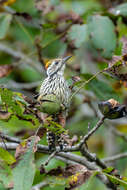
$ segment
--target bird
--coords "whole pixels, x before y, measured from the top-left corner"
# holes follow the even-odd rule
[[[70,103],[69,100],[71,93],[71,91],[64,77],[64,72],[66,63],[71,57],[72,56],[67,56],[63,58],[59,58],[48,61],[45,66],[46,70],[47,76],[42,83],[40,89],[38,100],[40,100],[47,95],[51,95],[49,94],[55,95],[58,100],[60,103],[63,109],[62,110],[58,117],[60,118],[60,123],[64,128],[65,124],[65,120],[69,107]],[[62,139],[62,135],[57,135],[57,136],[52,132],[48,130],[47,135],[48,145],[50,150],[54,150],[56,147],[56,140],[57,142],[57,143],[60,147],[60,149],[63,149],[64,145],[64,140]]]

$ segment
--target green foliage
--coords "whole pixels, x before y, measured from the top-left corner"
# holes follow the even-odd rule
[[[121,4],[117,6],[114,8],[112,8],[110,12],[115,15],[118,16],[120,15],[126,17],[127,15],[127,3],[122,3],[124,4]]]
[[[70,40],[74,41],[75,47],[79,48],[88,38],[87,25],[85,24],[82,25],[76,24],[75,25],[74,24],[68,32],[68,36],[69,40]]]
[[[26,139],[36,133],[37,127],[43,126],[45,132],[37,131],[42,138],[40,144],[47,145],[45,130],[46,128],[57,135],[62,134],[69,134],[70,139],[77,136],[78,140],[89,131],[88,127],[90,122],[90,130],[96,125],[98,112],[98,102],[106,101],[109,99],[116,99],[122,105],[126,102],[127,86],[127,57],[127,25],[126,21],[127,11],[127,3],[120,3],[120,1],[85,0],[42,0],[5,0],[0,3],[0,101],[0,132],[22,139]],[[62,176],[50,175],[46,173],[40,174],[39,167],[48,159],[49,155],[36,152],[35,159],[33,150],[34,139],[32,144],[20,158],[15,161],[14,155],[15,151],[7,151],[0,147],[0,190],[5,190],[11,188],[15,190],[31,190],[31,186],[35,185],[41,182],[45,181],[49,184],[41,189],[46,190],[53,190],[69,188],[68,183],[68,179]],[[66,126],[68,131],[59,124],[57,116],[59,111],[64,109],[56,97],[52,99],[48,95],[49,102],[43,102],[42,106],[33,95],[38,95],[39,89],[36,84],[40,84],[45,77],[44,63],[51,58],[63,57],[67,55],[72,55],[72,59],[67,63],[65,73],[65,78],[70,80],[70,88],[72,88],[72,100],[67,118]],[[114,151],[117,147],[118,152],[126,151],[126,144],[121,140],[110,137],[111,132],[108,133],[108,120],[90,138],[88,144],[89,152],[94,152],[99,158],[107,156],[107,148],[110,142],[110,149]],[[83,184],[78,186],[78,189],[97,190],[108,189],[94,174]],[[120,179],[112,174],[112,167],[109,167],[101,171],[114,183],[121,187],[127,188],[126,177]],[[66,163],[53,157],[45,168],[46,172],[59,167],[66,171]],[[127,176],[126,160],[121,160],[115,163],[115,167],[122,176]],[[113,122],[114,127],[125,133],[127,127],[125,122],[119,119],[117,127]],[[52,117],[48,117],[46,124],[42,122],[44,118],[47,113],[54,114]],[[108,119],[113,119],[115,116],[108,112]],[[102,114],[109,111],[109,107],[104,107]],[[7,72],[6,66],[12,66],[11,72]],[[116,57],[115,55],[119,55],[120,59],[115,61]],[[110,76],[100,71],[104,69]],[[40,111],[47,112],[43,116]],[[80,151],[73,154],[81,155]],[[42,110],[38,110],[40,105]],[[2,140],[0,139],[2,145]]]
[[[80,190],[88,189],[89,190],[91,187],[92,182],[94,178],[97,174],[97,172],[93,172],[93,173],[89,178],[87,182],[83,184],[80,188]]]
[[[57,177],[53,176],[49,176],[48,179],[49,185],[51,188],[55,188],[53,187],[58,188],[59,188],[63,190],[67,187],[69,187],[68,183],[68,179],[62,178],[64,177],[58,177],[60,176]]]
[[[28,149],[25,154],[24,154],[19,162],[13,170],[14,189],[15,190],[22,190],[27,189],[25,190],[30,190],[33,183],[35,172],[34,155],[33,148],[35,144],[35,139],[33,136],[33,139],[32,139],[30,147]]]
[[[31,121],[27,121],[22,119],[20,119],[16,116],[15,115],[11,116],[11,117],[8,121],[4,121],[0,120],[0,124],[2,127],[2,129],[7,128],[11,129],[10,130],[10,131],[14,132],[18,132],[16,131],[23,129],[28,129],[26,130],[31,129],[33,129],[37,126],[39,125],[33,125]]]
[[[101,9],[102,8],[100,3],[94,0],[87,0],[83,1],[81,0],[77,0],[79,1],[74,1],[70,2],[72,3],[72,10],[78,14],[80,15],[89,14],[96,11],[100,11]]]
[[[126,189],[127,187],[127,180],[126,179],[124,180],[120,179],[117,177],[106,173],[105,175],[111,180],[114,184],[122,186]]]
[[[12,19],[12,15],[11,14],[3,13],[4,14],[0,14],[0,40],[4,38],[5,37],[7,32],[8,32],[10,24]]]
[[[65,52],[67,47],[66,44],[59,40],[59,36],[58,36],[52,32],[50,31],[44,30],[44,32],[42,34],[42,40],[41,44],[42,42],[43,51],[44,55],[50,58],[55,58],[55,57],[63,55]]]
[[[115,50],[116,46],[116,39],[115,28],[113,23],[109,17],[97,15],[93,15],[95,16],[91,16],[88,20],[88,28],[91,41],[93,46],[100,51],[101,55],[105,57],[106,58],[111,58],[112,54],[113,56],[113,51]]]
[[[93,91],[96,96],[99,100],[103,100],[113,98],[119,101],[119,94],[116,93],[110,84],[105,82],[106,81],[98,80],[96,77],[95,79],[89,82],[85,87],[87,90],[92,91]],[[85,74],[83,74],[82,77],[87,80],[91,78],[93,76],[87,73]],[[85,81],[82,81],[76,84],[79,85],[81,84]]]
[[[4,162],[0,162],[0,182],[5,186],[3,187],[8,188],[10,183],[13,181],[12,172],[12,170],[10,166],[8,166],[8,164]]]
[[[2,160],[6,162],[8,164],[12,164],[16,161],[14,157],[7,151],[4,149],[0,147],[0,160]]]
[[[57,136],[57,134],[61,134],[65,133],[66,135],[67,132],[61,125],[56,122],[55,123],[52,119],[52,117],[49,117],[45,120],[47,120],[47,123],[44,124],[44,127],[55,133]]]
[[[21,107],[19,103],[15,101],[13,96],[13,92],[5,88],[6,89],[0,89],[0,93],[2,102],[2,104],[6,106],[6,109],[8,106],[8,111],[13,113],[19,116],[22,115],[24,110],[23,111],[23,107]]]
[[[1,87],[0,92],[2,108],[4,110],[6,110],[11,113],[10,116],[10,118],[6,121],[0,120],[1,127],[2,126],[7,127],[11,127],[12,129],[12,131],[16,131],[19,129],[16,127],[23,128],[28,128],[26,129],[34,128],[38,126],[39,126],[39,122],[35,115],[34,116],[34,111],[33,113],[25,114],[25,110],[29,104],[25,101],[22,94],[20,93],[13,92],[5,88],[3,90]]]

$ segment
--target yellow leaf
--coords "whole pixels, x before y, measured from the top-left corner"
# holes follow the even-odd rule
[[[3,1],[3,6],[8,6],[16,2],[16,0],[8,0],[4,2]]]

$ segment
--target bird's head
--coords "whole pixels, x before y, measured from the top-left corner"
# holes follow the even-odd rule
[[[51,77],[52,76],[55,74],[63,75],[65,67],[65,62],[66,64],[67,60],[71,58],[71,56],[66,56],[68,57],[62,58],[54,59],[47,62],[45,66],[47,71],[47,75]]]

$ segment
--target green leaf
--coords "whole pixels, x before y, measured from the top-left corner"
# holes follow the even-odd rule
[[[56,58],[56,57],[64,55],[65,52],[67,47],[67,44],[63,42],[60,40],[59,39],[61,36],[61,34],[59,35],[54,34],[54,33],[49,30],[50,31],[44,32],[43,33],[43,37],[41,42],[43,49],[43,53],[46,57],[51,58]]]
[[[65,133],[66,134],[67,133],[67,130],[64,129],[61,125],[53,121],[52,121],[52,118],[50,117],[47,118],[48,123],[50,123],[48,124],[46,123],[44,125],[44,127],[55,133],[55,134],[62,134]],[[49,124],[50,124],[50,125]]]
[[[69,187],[68,180],[68,179],[63,177],[57,176],[59,177],[51,176],[49,177],[48,178],[49,185],[52,189],[54,187],[58,187],[62,190],[63,190],[67,187]]]
[[[37,127],[39,125],[39,121],[38,120],[34,114],[24,114],[24,110],[26,109],[29,104],[24,100],[22,95],[21,93],[13,92],[5,88],[4,89],[0,88],[0,93],[1,101],[2,105],[6,107],[7,110],[8,108],[8,112],[11,112],[11,118],[6,122],[0,121],[1,125],[2,127],[2,125],[7,127],[10,126],[14,128],[16,125],[20,127],[20,126],[25,127]],[[20,119],[17,117],[18,115],[20,118]],[[23,121],[25,120],[30,120],[28,121]]]
[[[93,172],[93,173],[89,178],[84,184],[80,186],[79,190],[84,190],[87,189],[85,190],[90,189],[92,188],[89,188],[93,181],[93,178],[99,173],[97,172]]]
[[[4,187],[8,188],[9,184],[12,183],[13,179],[12,178],[12,171],[10,167],[11,166],[9,166],[4,162],[0,162],[0,182],[3,182],[1,183],[5,186]],[[0,189],[1,190],[1,187]]]
[[[115,28],[113,22],[106,16],[95,15],[95,16],[90,17],[88,20],[88,30],[91,42],[94,47],[101,52],[101,55],[106,58],[111,58],[112,54],[116,47],[116,39]]]
[[[19,130],[24,129],[32,129],[38,126],[36,122],[36,125],[33,125],[31,121],[29,121],[23,120],[18,118],[17,116],[13,115],[9,120],[8,122],[1,120],[0,121],[0,127],[1,125],[4,129],[4,127],[9,128],[9,130],[13,131],[14,132],[20,131],[18,130],[21,129]]]
[[[8,189],[5,189],[2,183],[0,183],[0,190],[6,190]]]
[[[13,92],[5,88],[4,89],[0,89],[0,93],[2,101],[2,103],[6,105],[8,107],[8,111],[18,115],[21,116],[22,115],[24,110],[22,106],[21,107],[21,103],[20,105],[15,99],[14,101]]]
[[[87,29],[87,25],[86,24],[80,25],[78,24],[74,24],[70,29],[68,32],[68,39],[72,41],[74,41],[74,45],[78,48],[87,40],[88,36]]]
[[[29,103],[24,100],[21,93],[15,92],[14,95],[14,100],[20,102],[26,106],[29,106]]]
[[[71,1],[72,9],[73,11],[80,15],[88,14],[97,11],[95,12],[100,11],[101,11],[101,4],[97,1],[93,0],[89,0],[81,1],[83,0],[80,0],[76,1]]]
[[[2,103],[8,104],[8,106],[11,106],[12,105],[11,101],[12,103],[13,92],[5,88],[4,89],[0,88],[0,92]]]
[[[34,136],[33,138],[30,146],[26,152],[21,158],[19,162],[15,168],[13,170],[14,189],[12,190],[30,190],[32,186],[35,173],[34,155],[33,150],[35,138]]]
[[[124,4],[121,4],[117,6],[114,8],[110,9],[110,11],[113,15],[120,16],[118,15],[125,16],[126,18],[127,14],[127,3],[122,3]]]
[[[3,39],[5,36],[9,28],[11,22],[12,16],[11,14],[6,14],[8,13],[4,14],[6,13],[1,13],[0,16],[0,39]]]
[[[0,159],[1,159],[7,163],[8,164],[12,164],[16,161],[14,157],[7,151],[4,149],[0,147]]]

